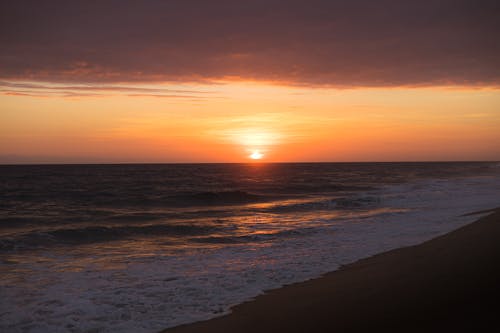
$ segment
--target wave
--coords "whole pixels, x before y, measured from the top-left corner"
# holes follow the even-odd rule
[[[344,198],[340,198],[335,200],[335,207],[341,209],[353,209],[360,208],[371,207],[381,202],[379,197],[371,196],[366,196],[366,197]]]
[[[318,229],[311,227],[304,228],[300,228],[285,230],[277,232],[261,233],[257,234],[234,236],[211,236],[191,238],[190,241],[199,243],[220,244],[233,244],[246,243],[261,242],[270,241],[281,238],[298,237],[307,235],[319,232]]]
[[[207,205],[229,205],[250,203],[266,201],[272,199],[266,196],[254,194],[243,191],[236,190],[236,191],[205,192],[201,192],[190,194],[186,194],[171,196],[167,199],[180,205],[198,205],[202,206]]]
[[[106,226],[93,226],[81,228],[72,228],[60,229],[49,231],[36,231],[23,234],[12,237],[6,237],[0,240],[0,252],[27,249],[33,249],[58,245],[73,245],[103,242],[136,237],[165,235],[172,236],[192,236],[208,234],[215,231],[220,228],[213,226],[209,226],[189,224],[167,225],[163,224],[161,225],[133,226],[105,227]]]
[[[288,185],[280,189],[282,191],[288,192],[296,194],[309,193],[326,193],[349,192],[356,192],[376,190],[376,187],[365,185],[351,185],[345,184],[317,183],[313,183],[293,184]]]
[[[365,197],[351,197],[329,198],[324,198],[302,202],[296,202],[292,203],[280,204],[263,209],[263,210],[274,213],[282,213],[301,212],[315,210],[334,210],[332,209],[345,210],[371,208],[380,202],[380,198],[373,196],[367,196]]]
[[[5,228],[20,227],[34,223],[34,219],[32,218],[20,216],[9,216],[7,217],[0,217],[0,229]]]

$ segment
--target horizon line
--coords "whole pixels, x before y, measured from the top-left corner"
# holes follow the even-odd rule
[[[0,167],[7,166],[65,166],[86,165],[90,166],[105,165],[113,166],[126,165],[204,165],[229,164],[252,165],[275,164],[370,164],[399,163],[403,164],[404,163],[500,163],[500,160],[409,160],[407,161],[303,161],[269,162],[251,162],[253,161],[245,162],[114,162],[106,163],[108,162],[100,163],[91,162],[73,163],[0,163]]]

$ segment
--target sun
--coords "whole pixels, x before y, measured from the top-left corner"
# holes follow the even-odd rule
[[[261,157],[265,156],[258,150],[254,150],[249,156],[250,158],[254,160],[259,160],[263,158]]]

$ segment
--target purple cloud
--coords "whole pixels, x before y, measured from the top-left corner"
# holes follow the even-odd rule
[[[0,77],[6,80],[103,83],[170,81],[194,81],[205,82],[226,78],[274,81],[293,84],[347,86],[454,85],[498,86],[500,82],[500,2],[487,0],[424,0],[420,1],[372,0],[350,1],[320,0],[298,1],[255,0],[249,1],[194,1],[189,0],[153,1],[19,1],[2,1],[0,8]]]

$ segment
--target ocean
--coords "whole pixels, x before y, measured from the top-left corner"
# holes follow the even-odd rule
[[[231,306],[253,298],[267,290],[317,277],[358,259],[395,248],[417,244],[472,222],[479,217],[464,214],[500,206],[500,164],[496,162],[452,162],[448,163],[364,163],[210,164],[48,165],[0,166],[0,332],[156,332],[165,328],[219,316],[228,312]]]

